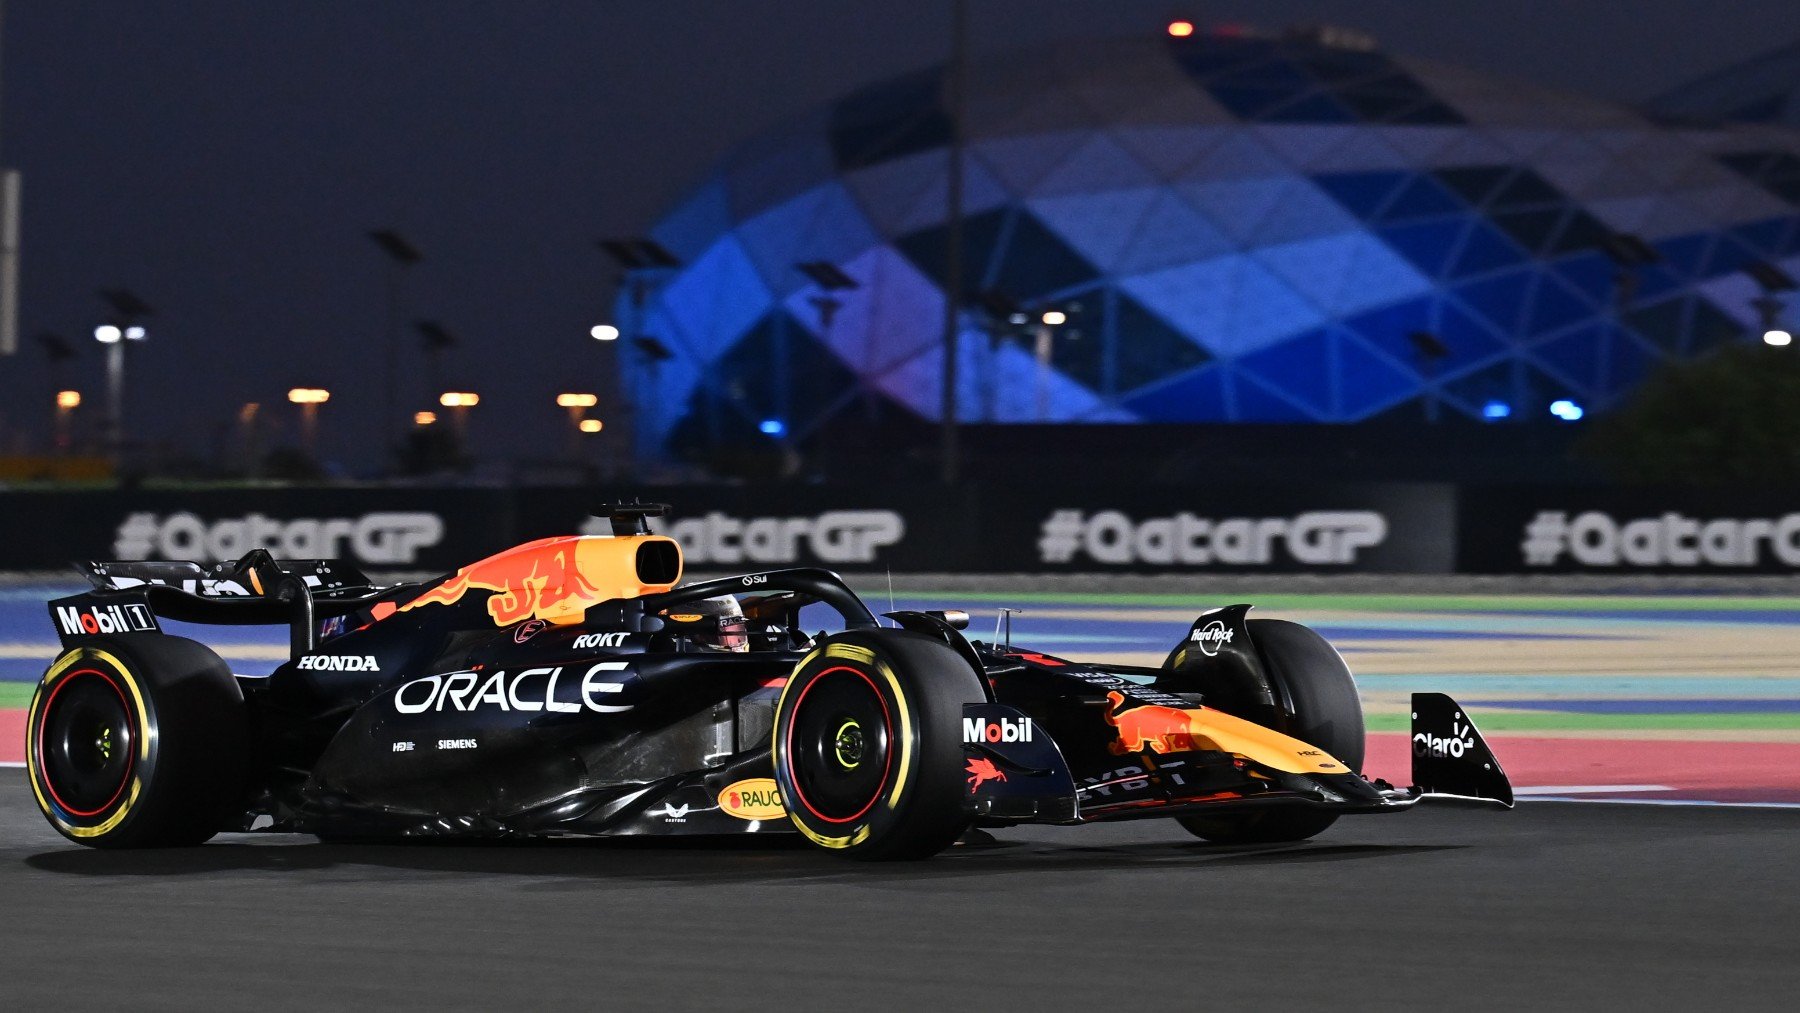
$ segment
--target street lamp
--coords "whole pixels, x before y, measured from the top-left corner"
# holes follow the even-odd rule
[[[317,407],[330,399],[329,391],[321,388],[292,388],[287,395],[290,402],[300,406],[302,419],[302,447],[308,458],[316,458],[317,432]]]
[[[459,344],[459,339],[439,322],[432,320],[417,320],[414,325],[421,338],[422,347],[426,355],[426,379],[429,389],[438,389],[442,381],[442,364],[445,354]]]
[[[471,392],[444,392],[439,399],[440,405],[452,409],[452,422],[459,445],[463,440],[467,430],[467,414],[469,409],[479,404],[480,398],[478,394]]]
[[[581,433],[588,434],[595,434],[601,432],[603,428],[603,424],[601,420],[597,419],[581,419],[577,427]]]
[[[556,398],[556,404],[567,411],[572,429],[570,435],[569,448],[571,456],[579,457],[581,453],[578,433],[585,432],[583,415],[587,409],[595,407],[598,403],[598,395],[591,393],[571,393],[559,393]]]
[[[94,339],[106,347],[107,416],[106,423],[109,449],[115,453],[119,452],[124,430],[123,419],[123,407],[126,349],[129,343],[144,341],[147,336],[143,327],[132,325],[122,328],[111,323],[94,328]]]
[[[428,411],[419,411],[414,414],[413,421],[416,426],[429,426],[437,423],[437,413]]]
[[[1050,378],[1056,329],[1068,325],[1071,312],[1079,312],[1079,304],[1070,304],[1070,312],[1059,309],[1048,309],[1041,312],[1034,336],[1034,356],[1037,368],[1036,377],[1037,418],[1040,423],[1049,421],[1050,399]],[[1071,330],[1067,336],[1076,337],[1076,333]]]
[[[620,329],[612,324],[598,324],[590,329],[590,336],[594,339],[600,341],[616,341],[620,336]]]
[[[71,444],[70,431],[71,414],[80,405],[82,398],[80,392],[75,390],[62,390],[57,392],[55,401],[57,408],[55,419],[55,431],[54,440],[57,453],[62,454],[67,452]]]
[[[372,230],[365,234],[386,254],[388,263],[384,361],[382,430],[388,437],[389,444],[395,443],[398,399],[398,363],[403,296],[403,279],[408,269],[422,261],[422,254],[412,243],[392,229]]]

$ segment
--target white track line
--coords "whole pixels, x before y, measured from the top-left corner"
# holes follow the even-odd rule
[[[1622,798],[1531,796],[1520,800],[1534,803],[1539,801],[1566,803],[1667,806],[1775,809],[1800,809],[1800,802],[1733,802],[1705,800]]]
[[[1520,787],[1515,789],[1515,797],[1526,797],[1584,795],[1598,795],[1637,792],[1670,791],[1678,790],[1669,786],[1649,784],[1598,784],[1596,785],[1565,785]]]

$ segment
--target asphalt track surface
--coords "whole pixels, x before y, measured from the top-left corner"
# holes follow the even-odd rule
[[[0,1008],[265,1009],[744,1009],[1397,1009],[1793,1008],[1800,896],[1800,810],[1531,802],[1510,813],[1447,808],[1345,820],[1314,843],[1257,849],[1205,846],[1165,820],[1085,828],[1019,828],[996,831],[997,843],[907,865],[861,865],[795,846],[682,846],[584,842],[506,846],[326,846],[306,837],[227,835],[200,849],[106,854],[65,844],[38,815],[17,769],[0,775]]]

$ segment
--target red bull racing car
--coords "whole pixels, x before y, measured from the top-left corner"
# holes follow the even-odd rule
[[[897,610],[878,618],[833,572],[797,568],[683,584],[679,544],[648,531],[659,504],[611,508],[612,536],[572,536],[525,543],[434,581],[381,588],[337,561],[277,561],[261,550],[219,568],[184,562],[85,563],[93,590],[49,603],[64,650],[46,672],[27,713],[29,785],[51,825],[74,842],[106,849],[200,844],[222,831],[299,832],[334,838],[694,835],[795,832],[824,849],[855,858],[921,858],[944,849],[972,827],[1170,817],[1209,842],[1281,842],[1310,838],[1346,814],[1397,812],[1434,795],[1512,805],[1502,769],[1464,714],[1446,696],[1414,696],[1414,787],[1399,788],[1361,775],[1365,733],[1355,685],[1339,655],[1316,633],[1293,623],[1248,618],[1247,604],[1202,612],[1159,668],[1092,665],[964,636],[965,613]],[[209,647],[164,629],[165,624],[285,624],[292,656],[266,677],[236,676]]]

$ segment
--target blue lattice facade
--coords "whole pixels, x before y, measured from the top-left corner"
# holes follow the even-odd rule
[[[959,415],[967,422],[1359,422],[1427,400],[1448,414],[1535,416],[1557,398],[1604,411],[1665,357],[1690,357],[1760,330],[1745,266],[1758,260],[1800,272],[1800,132],[1767,126],[1673,127],[1619,106],[1489,78],[1449,66],[1292,40],[1198,37],[1090,44],[984,60],[972,75],[967,129],[963,290],[1075,313],[1053,338],[1046,374],[1027,340],[998,336],[971,310],[961,341]],[[675,357],[635,376],[651,440],[725,438],[773,422],[792,439],[846,417],[939,415],[948,118],[936,71],[871,87],[744,146],[652,233],[686,263],[654,290],[631,328],[656,337]],[[794,265],[829,260],[860,283],[827,318],[819,290]],[[1619,268],[1597,246],[1615,232],[1643,238],[1658,257],[1620,286]]]

